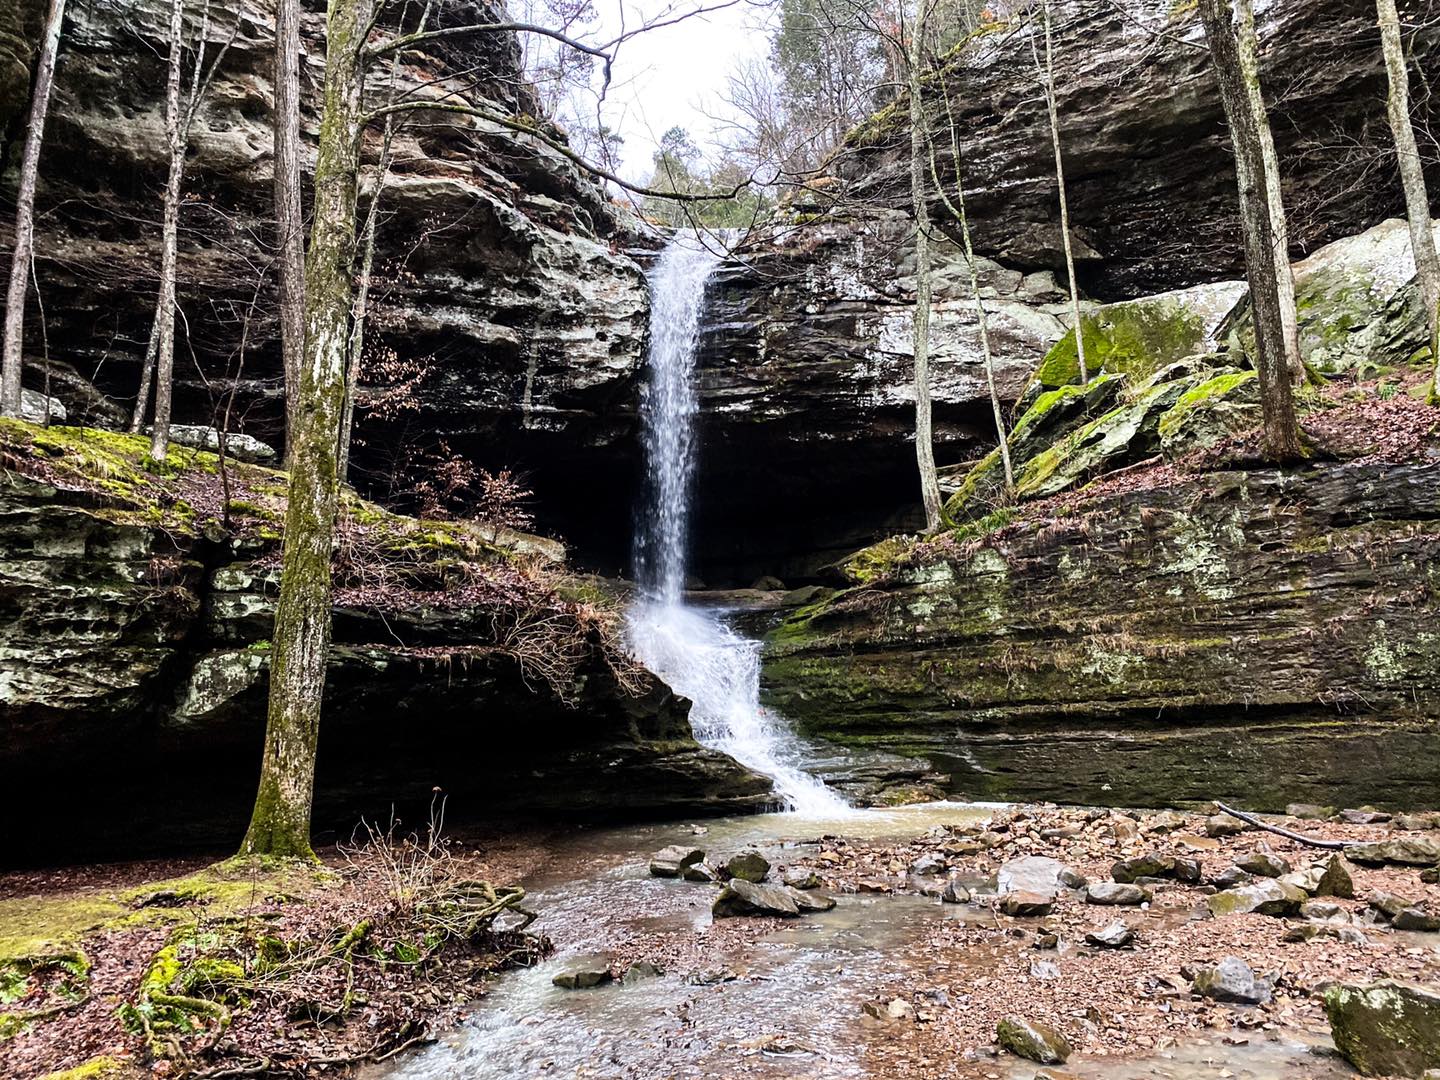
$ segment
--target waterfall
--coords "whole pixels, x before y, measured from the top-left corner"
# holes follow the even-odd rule
[[[760,644],[737,635],[717,614],[684,604],[695,453],[695,419],[699,407],[694,375],[696,346],[706,284],[721,258],[697,237],[681,233],[667,246],[651,273],[651,333],[648,382],[642,401],[647,486],[635,536],[635,568],[639,592],[628,618],[629,641],[638,657],[692,703],[691,722],[696,740],[773,779],[777,793],[789,809],[814,816],[836,816],[849,810],[846,803],[798,765],[803,749],[790,731],[759,704]]]

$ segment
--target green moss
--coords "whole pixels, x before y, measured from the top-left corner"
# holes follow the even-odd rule
[[[1127,372],[1137,379],[1146,377],[1166,366],[1204,349],[1206,329],[1202,318],[1182,302],[1165,298],[1148,299],[1115,304],[1082,315],[1080,327],[1085,346],[1087,367],[1090,374]],[[1042,386],[1050,390],[1079,382],[1079,362],[1075,332],[1072,328],[1044,357],[1033,378]]]
[[[895,571],[901,560],[912,552],[914,545],[909,537],[892,537],[857,552],[844,561],[841,568],[849,580],[860,585],[872,584],[889,576]]]
[[[39,1080],[116,1080],[138,1074],[132,1066],[110,1055],[93,1058],[74,1068],[53,1072],[45,1075]]]
[[[1253,371],[1225,373],[1210,379],[1187,391],[1160,419],[1159,432],[1164,439],[1178,432],[1193,412],[1206,407],[1233,394],[1239,389],[1258,380],[1258,374]]]

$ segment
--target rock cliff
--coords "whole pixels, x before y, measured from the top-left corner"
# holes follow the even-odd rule
[[[153,479],[138,469],[142,440],[65,428],[43,433],[6,421],[0,440],[6,471],[0,491],[0,782],[26,820],[6,841],[3,859],[236,842],[249,815],[264,728],[270,628],[278,585],[276,473],[234,464],[229,494],[219,491],[212,454],[175,450],[176,480]],[[340,580],[320,746],[316,823],[321,836],[347,835],[361,814],[387,820],[394,803],[408,819],[437,786],[447,791],[452,820],[539,814],[633,816],[734,811],[764,805],[770,784],[693,742],[686,703],[647,672],[625,666],[567,597],[590,595],[580,581],[534,587],[534,572],[551,581],[556,547],[508,535],[500,549],[464,526],[413,522],[356,502],[348,511],[336,569]],[[525,644],[530,609],[577,632]],[[217,515],[228,498],[230,526]]]

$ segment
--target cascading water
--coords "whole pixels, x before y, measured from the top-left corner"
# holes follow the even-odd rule
[[[666,248],[651,274],[651,336],[648,385],[642,403],[647,469],[646,501],[636,530],[635,559],[639,598],[629,614],[629,639],[636,654],[678,693],[692,700],[691,723],[698,741],[771,778],[788,809],[809,815],[834,817],[849,811],[846,803],[796,764],[802,749],[794,737],[759,705],[760,643],[740,637],[713,614],[684,604],[691,488],[694,471],[694,420],[699,406],[694,380],[695,349],[706,284],[721,258],[695,235],[679,234]]]

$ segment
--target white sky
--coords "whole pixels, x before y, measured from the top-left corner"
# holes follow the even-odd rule
[[[627,179],[641,182],[648,179],[659,137],[673,125],[683,126],[703,151],[714,145],[722,133],[711,117],[726,114],[723,98],[727,80],[742,59],[767,55],[769,46],[766,24],[771,10],[765,3],[742,0],[730,8],[698,15],[636,36],[620,47],[603,115],[610,126],[622,135],[621,172]],[[665,12],[681,13],[716,4],[717,0],[595,0],[601,18],[589,40],[612,40],[624,25],[628,30],[666,16]]]

